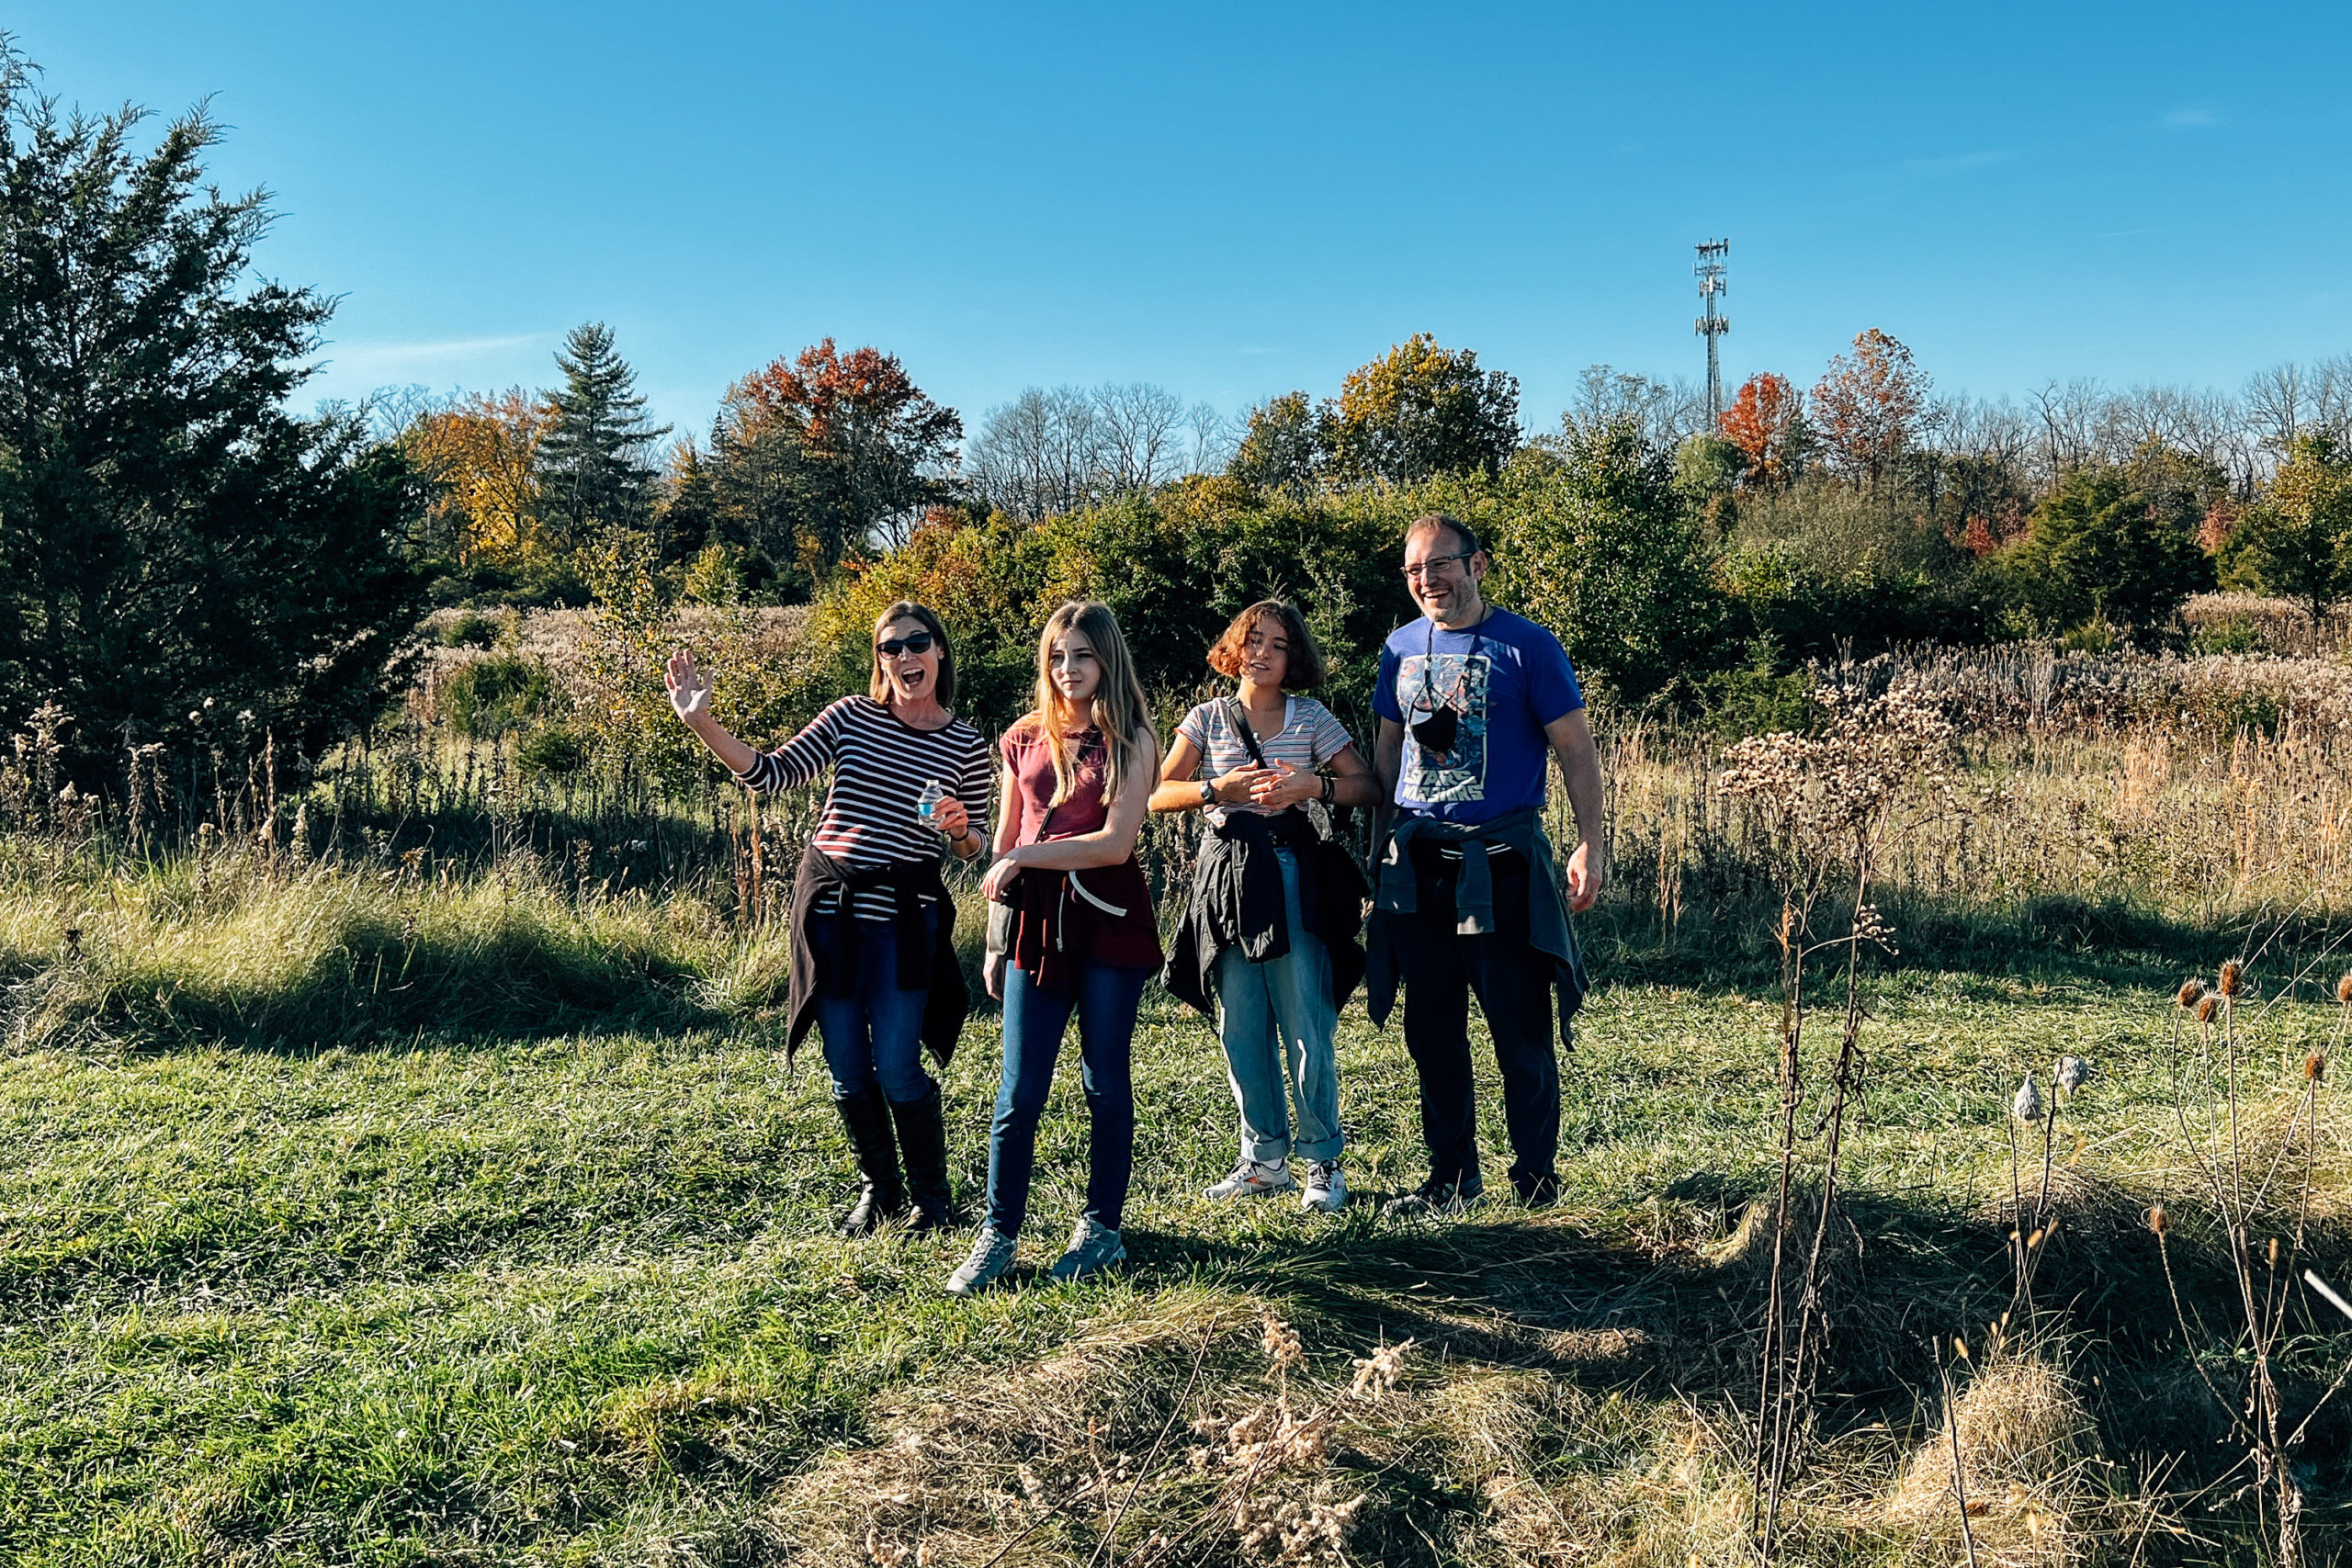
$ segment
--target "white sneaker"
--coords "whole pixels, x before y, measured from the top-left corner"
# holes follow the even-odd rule
[[[967,1297],[978,1293],[1012,1268],[1017,1256],[1017,1239],[999,1234],[990,1224],[982,1224],[969,1256],[946,1280],[944,1287],[948,1293]]]
[[[1286,1159],[1264,1164],[1243,1157],[1228,1178],[1204,1190],[1204,1196],[1211,1199],[1225,1200],[1270,1195],[1294,1190],[1295,1184],[1289,1172]]]
[[[1305,1186],[1301,1197],[1302,1207],[1310,1212],[1339,1213],[1344,1209],[1347,1198],[1346,1184],[1337,1160],[1312,1161],[1307,1165]]]

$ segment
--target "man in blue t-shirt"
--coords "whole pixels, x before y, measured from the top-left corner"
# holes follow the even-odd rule
[[[1563,1043],[1584,981],[1565,912],[1590,909],[1606,877],[1598,758],[1577,679],[1559,640],[1543,626],[1484,602],[1480,585],[1490,562],[1472,530],[1441,513],[1419,519],[1407,533],[1404,574],[1423,616],[1392,633],[1383,649],[1374,705],[1380,720],[1374,763],[1391,807],[1378,835],[1371,1002],[1378,1022],[1402,981],[1406,1043],[1417,1067],[1430,1172],[1419,1190],[1387,1205],[1395,1213],[1460,1213],[1481,1199],[1468,1026],[1468,995],[1475,990],[1488,1025],[1502,1078],[1513,1184],[1525,1202],[1548,1203],[1557,1196],[1558,1066],[1553,1041],[1555,992]],[[1540,825],[1550,759],[1559,759],[1579,840],[1566,862],[1566,908],[1553,880],[1551,850]]]

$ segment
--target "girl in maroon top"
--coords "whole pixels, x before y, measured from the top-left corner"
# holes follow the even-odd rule
[[[1143,987],[1162,961],[1148,889],[1134,850],[1158,772],[1159,749],[1132,660],[1113,612],[1097,602],[1071,602],[1054,612],[1040,638],[1035,707],[1003,737],[1004,792],[996,831],[997,858],[982,886],[1011,928],[1004,953],[990,952],[986,970],[989,991],[1001,998],[1004,1057],[991,1134],[988,1215],[969,1257],[945,1284],[951,1293],[971,1295],[1012,1269],[1026,1210],[1036,1130],[1069,1020],[1077,1013],[1091,1133],[1087,1206],[1053,1275],[1080,1279],[1125,1259],[1118,1227],[1131,1174],[1134,1126],[1130,1046]]]

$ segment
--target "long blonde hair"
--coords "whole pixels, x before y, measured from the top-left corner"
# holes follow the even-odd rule
[[[1074,717],[1072,707],[1052,682],[1050,661],[1055,643],[1074,629],[1088,639],[1102,669],[1101,677],[1092,700],[1094,722],[1103,733],[1106,759],[1102,798],[1106,806],[1116,800],[1127,784],[1141,777],[1149,785],[1150,760],[1135,737],[1148,722],[1148,708],[1128,647],[1113,612],[1100,601],[1066,602],[1050,615],[1039,638],[1035,712],[1045,728],[1056,772],[1057,788],[1050,805],[1059,805],[1071,795],[1074,764],[1065,730]]]

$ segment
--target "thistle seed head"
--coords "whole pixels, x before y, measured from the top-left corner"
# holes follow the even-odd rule
[[[2245,973],[2243,964],[2234,959],[2224,963],[2220,969],[2215,988],[2223,998],[2234,999],[2243,992]]]
[[[2324,1081],[2325,1057],[2322,1053],[2314,1052],[2307,1055],[2302,1065],[2303,1077],[2314,1085]]]
[[[2211,1023],[2217,1018],[2220,1009],[2219,998],[2208,995],[2199,1004],[2196,1010],[2196,1016],[2200,1022]]]
[[[2205,989],[2200,980],[2193,978],[2183,982],[2177,993],[2177,1003],[2183,1010],[2195,1008],[2205,995]]]
[[[2163,1204],[2156,1204],[2149,1210],[2146,1218],[2147,1227],[2156,1235],[2163,1238],[2169,1231],[2169,1218]]]
[[[2043,1112],[2043,1100],[2036,1080],[2029,1074],[2023,1080],[2013,1100],[2011,1110],[2014,1116],[2021,1121],[2039,1122]]]
[[[2352,1004],[2352,973],[2347,973],[2339,978],[2335,988],[2335,994],[2339,1003]]]

